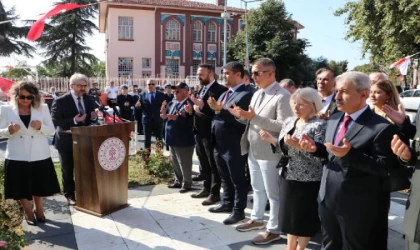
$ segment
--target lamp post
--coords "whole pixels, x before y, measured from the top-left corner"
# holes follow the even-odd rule
[[[227,12],[227,0],[225,0],[224,3],[224,11],[222,15],[222,16],[224,20],[224,28],[223,32],[224,36],[223,47],[224,52],[223,53],[223,65],[226,65],[227,61],[227,20],[230,16],[230,13]]]
[[[246,51],[245,66],[248,71],[249,69],[249,50],[248,33],[248,29],[247,12],[247,3],[260,2],[264,0],[248,0],[250,1],[245,0],[241,0],[245,5],[245,26],[246,44]]]

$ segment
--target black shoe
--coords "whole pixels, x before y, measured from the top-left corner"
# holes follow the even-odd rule
[[[204,181],[205,179],[203,175],[198,175],[191,178],[193,179],[191,180],[196,181]]]
[[[32,226],[36,226],[37,224],[37,219],[36,218],[33,220],[29,220],[25,214],[25,219],[28,225]]]
[[[265,208],[266,211],[269,211],[270,209],[270,204],[268,201]]]
[[[231,214],[228,218],[223,221],[223,222],[225,225],[229,225],[237,223],[240,221],[244,220],[245,219],[245,215],[244,212],[240,213],[235,212]]]
[[[36,213],[36,210],[33,210],[33,212],[35,216],[36,221],[40,223],[45,223],[46,221],[46,217],[45,216],[41,217],[38,217]]]
[[[213,205],[214,204],[221,200],[220,198],[220,194],[219,196],[213,195],[212,194],[208,196],[207,199],[205,199],[202,203],[203,206]]]
[[[179,192],[181,193],[185,193],[191,190],[192,189],[191,186],[187,186],[186,185],[182,186],[182,187]]]
[[[233,208],[229,206],[224,204],[222,204],[218,205],[219,206],[209,208],[208,211],[214,213],[231,212],[233,211]]]
[[[207,189],[202,189],[199,193],[193,194],[190,196],[193,198],[203,198],[208,197],[210,193],[209,192]]]
[[[74,196],[75,195],[66,195],[65,197],[67,200],[69,206],[75,206],[76,204],[76,200]]]
[[[176,182],[172,183],[174,184],[170,184],[169,183],[168,188],[182,188],[182,185],[180,183]]]

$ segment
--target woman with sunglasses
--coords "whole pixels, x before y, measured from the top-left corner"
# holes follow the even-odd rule
[[[21,82],[14,85],[11,90],[11,101],[10,106],[0,106],[0,136],[8,138],[5,159],[5,180],[4,184],[5,192],[5,198],[10,199],[19,200],[24,210],[26,222],[30,225],[36,226],[37,222],[44,223],[46,219],[43,210],[43,197],[53,195],[60,192],[59,186],[53,163],[51,157],[47,136],[52,135],[55,130],[47,104],[42,103],[40,93],[35,84],[27,82]],[[33,210],[31,207],[30,200],[33,200]]]

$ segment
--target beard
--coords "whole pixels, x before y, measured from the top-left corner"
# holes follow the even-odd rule
[[[204,86],[209,84],[210,83],[210,79],[208,78],[199,78],[200,85],[204,85]]]

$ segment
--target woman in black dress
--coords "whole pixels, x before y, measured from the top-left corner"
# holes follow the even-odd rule
[[[43,197],[53,195],[60,192],[59,186],[53,163],[50,155],[50,151],[47,136],[53,134],[55,130],[49,110],[47,105],[42,103],[41,97],[38,88],[32,83],[24,82],[13,85],[11,92],[11,106],[0,106],[0,136],[8,138],[5,158],[5,198],[19,200],[25,212],[25,219],[29,225],[36,225],[37,222],[45,222],[45,216],[43,210]],[[30,200],[33,200],[34,208],[31,208]]]
[[[317,142],[324,142],[326,127],[326,122],[315,115],[322,109],[322,101],[316,90],[309,88],[303,88],[296,91],[291,97],[290,103],[295,116],[287,119],[283,122],[282,130],[278,139],[274,137],[266,131],[261,131],[260,134],[263,140],[272,144],[278,153],[283,151],[283,157],[280,166],[280,195],[279,228],[281,232],[287,233],[287,250],[305,249],[311,237],[315,236],[320,230],[320,220],[318,214],[318,205],[317,198],[319,190],[322,173],[322,159],[316,157],[300,149],[299,141],[304,133]]]

